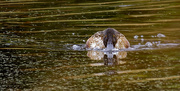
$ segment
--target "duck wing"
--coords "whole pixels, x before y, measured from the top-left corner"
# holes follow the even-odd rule
[[[122,33],[118,33],[116,34],[117,42],[115,46],[115,48],[120,49],[125,49],[130,47],[130,43],[129,42],[126,38]]]
[[[86,43],[86,48],[94,48],[101,49],[105,48],[104,44],[103,43],[103,31],[98,31],[100,32],[97,32],[88,39]]]

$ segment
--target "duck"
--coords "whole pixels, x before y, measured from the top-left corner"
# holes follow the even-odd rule
[[[86,42],[86,48],[95,49],[102,49],[106,48],[110,50],[115,49],[113,48],[120,49],[126,49],[130,47],[130,43],[129,42],[124,35],[116,30],[117,29],[112,28],[108,28],[102,31],[99,31],[97,32],[89,38]]]

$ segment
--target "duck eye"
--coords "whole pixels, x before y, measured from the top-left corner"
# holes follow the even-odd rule
[[[113,37],[117,37],[114,35],[113,33]]]

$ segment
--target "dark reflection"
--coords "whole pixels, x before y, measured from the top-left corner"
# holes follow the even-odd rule
[[[117,61],[116,55],[113,55],[112,52],[108,52],[108,53],[104,55],[104,60],[103,58],[104,62],[104,65],[114,65],[118,64]]]
[[[95,60],[103,60],[104,61],[104,65],[110,66],[115,65],[124,64],[125,62],[120,59],[122,59],[126,58],[127,54],[127,52],[126,51],[112,52],[113,51],[107,52],[99,51],[95,51],[91,50],[93,51],[88,51],[87,55],[90,59]]]

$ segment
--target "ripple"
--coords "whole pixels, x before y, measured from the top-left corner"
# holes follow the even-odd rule
[[[161,68],[147,69],[143,69],[135,70],[131,70],[117,71],[116,72],[118,75],[123,74],[131,74],[129,73],[134,74],[142,72],[146,72],[150,71],[149,72],[153,71],[166,70],[175,68],[173,67],[159,67]],[[91,77],[98,76],[103,76],[107,75],[103,72],[101,73],[96,73],[85,75],[74,76],[62,78],[63,79],[79,79]],[[175,79],[176,77],[179,78],[180,76],[176,76]],[[169,78],[171,78],[170,76]],[[129,82],[128,80],[127,82]]]
[[[130,83],[144,82],[154,81],[161,80],[167,80],[176,79],[180,79],[180,76],[170,76],[168,77],[155,78],[149,78],[142,80],[138,80],[126,81]]]

